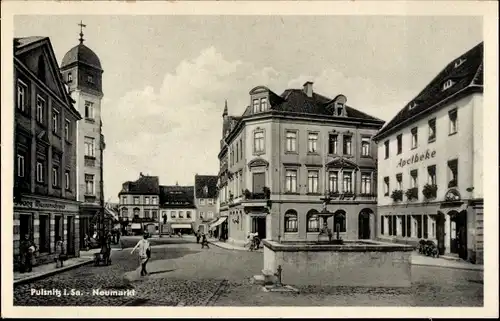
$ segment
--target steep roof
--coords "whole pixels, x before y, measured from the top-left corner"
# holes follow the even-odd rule
[[[160,206],[164,207],[173,208],[194,208],[194,186],[181,186],[177,185],[169,186],[165,186],[161,185],[160,188]]]
[[[48,37],[40,36],[29,36],[31,37],[14,38],[14,47],[17,49],[19,49],[23,47],[31,44],[41,40],[48,39]]]
[[[378,132],[374,139],[381,139],[396,130],[409,121],[413,121],[420,115],[425,112],[431,112],[436,108],[440,107],[440,103],[446,101],[450,102],[461,97],[456,94],[469,90],[482,92],[483,88],[483,41],[470,50],[448,63],[442,71],[414,98],[400,110],[390,122]],[[455,83],[449,88],[443,91],[443,84],[449,80]]]
[[[97,55],[89,48],[82,43],[81,43],[76,46],[70,49],[64,56],[62,60],[61,67],[63,70],[67,66],[77,62],[86,64],[95,68],[102,70],[101,62]]]
[[[156,195],[160,194],[159,181],[159,176],[149,176],[141,174],[138,180],[134,181],[129,181],[122,184],[122,189],[118,195],[125,194],[134,194],[141,195],[139,194],[150,195]]]
[[[217,182],[218,176],[214,175],[195,175],[195,197],[200,198],[216,198],[217,192]]]

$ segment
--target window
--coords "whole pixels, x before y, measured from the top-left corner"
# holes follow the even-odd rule
[[[58,187],[60,186],[59,181],[59,168],[55,166],[52,169],[52,186],[54,187]]]
[[[285,192],[294,193],[298,192],[297,191],[297,170],[286,170],[285,183]]]
[[[406,234],[406,215],[402,215],[401,217],[400,215],[400,222],[401,234],[403,237],[410,236]]]
[[[259,101],[258,99],[254,99],[253,102],[253,111],[254,113],[258,113],[259,111]]]
[[[145,200],[145,204],[149,205],[150,204],[150,200],[148,196],[147,196],[143,199]]]
[[[122,204],[127,204],[127,198],[128,197],[124,196],[122,198]]]
[[[200,211],[199,214],[199,218],[202,219],[203,219],[204,212]]]
[[[297,150],[297,132],[293,131],[287,131],[286,134],[286,151],[289,152],[296,152]]]
[[[265,185],[265,173],[263,172],[254,172],[252,174],[253,192],[256,193],[263,193]],[[239,188],[238,190],[238,195],[239,193]]]
[[[397,189],[400,190],[404,189],[402,187],[402,173],[399,173],[397,174],[396,175]]]
[[[264,152],[264,133],[263,131],[259,131],[254,133],[254,152],[259,153]]]
[[[64,174],[64,187],[68,192],[71,188],[70,174],[69,171],[65,171]]]
[[[449,168],[448,175],[448,181],[449,179],[448,188],[459,186],[458,185],[458,161],[459,160],[456,159],[448,161],[448,170]]]
[[[329,188],[330,192],[334,193],[338,193],[338,172],[334,171],[336,172],[329,172]]]
[[[397,155],[401,154],[402,152],[402,134],[399,134],[397,137]]]
[[[418,144],[418,129],[419,128],[415,127],[411,129],[411,135],[412,143],[411,147],[412,149],[417,148]]]
[[[144,210],[144,216],[145,218],[149,218],[150,215],[149,214],[150,211],[148,210]]]
[[[415,216],[414,225],[415,231],[417,232],[417,236],[418,238],[422,238],[422,217],[421,215],[417,215]]]
[[[370,138],[364,137],[363,137],[361,141],[361,152],[362,156],[370,156]]]
[[[87,81],[90,83],[94,83],[93,76],[92,75],[88,75],[87,77]]]
[[[134,203],[135,205],[140,204],[140,198],[138,197],[134,197]]]
[[[243,159],[243,148],[242,139],[240,139],[240,159]]]
[[[369,173],[362,173],[361,176],[361,193],[364,194],[371,194],[371,174]]]
[[[398,231],[397,226],[398,228],[397,223],[397,216],[392,216],[392,230],[393,234],[391,235],[395,236],[399,234],[397,234]]]
[[[414,109],[417,105],[417,103],[415,102],[411,102],[409,105],[409,110],[410,110]]]
[[[319,218],[316,212],[309,212],[307,216],[307,232],[319,232]]]
[[[466,60],[467,59],[460,58],[460,59],[456,61],[454,67],[457,68],[463,64]]]
[[[384,177],[384,196],[389,196],[390,187],[389,182],[389,177]]]
[[[184,212],[183,211],[179,211],[179,213],[178,217],[180,218],[184,218]]]
[[[65,139],[69,141],[70,139],[70,133],[71,135],[70,126],[70,121],[67,119],[65,119],[65,128],[64,126]]]
[[[338,152],[338,135],[334,134],[329,134],[329,148],[328,153],[331,154],[337,154]]]
[[[350,172],[344,172],[343,175],[343,192],[346,193],[351,193],[353,192],[352,185],[352,173]]]
[[[19,80],[18,79],[17,86],[17,108],[24,112],[26,107],[26,97],[27,87],[24,83]]]
[[[393,235],[393,231],[392,220],[393,217],[392,216],[388,216],[387,218],[388,222],[388,235],[391,236]]]
[[[341,232],[346,232],[346,218],[345,213],[336,213],[334,216],[334,232],[338,232],[343,233]]]
[[[417,188],[418,186],[418,170],[415,169],[410,171],[411,181],[411,188]]]
[[[436,120],[435,118],[428,121],[429,130],[429,134],[428,141],[431,142],[435,141],[436,137]]]
[[[214,205],[214,200],[212,199],[208,199],[208,205]]]
[[[428,219],[428,215],[424,215],[423,218],[423,238],[426,239],[428,238],[428,223],[429,225]]]
[[[25,159],[23,155],[17,154],[17,176],[20,177],[24,177],[25,175]]]
[[[68,83],[71,83],[72,81],[72,74],[70,71],[67,75],[67,79]]]
[[[285,225],[284,223],[285,229],[285,233],[294,233],[298,232],[298,216],[296,211],[292,210],[288,210],[285,214]]]
[[[91,137],[86,137],[88,136],[84,137],[85,155],[85,156],[94,157],[95,155],[95,139]]]
[[[46,253],[50,252],[50,224],[49,215],[39,215],[39,252],[42,253]]]
[[[200,200],[200,205],[205,205],[205,199],[200,199],[199,202]]]
[[[213,212],[212,211],[208,211],[208,217],[209,219],[213,218]]]
[[[412,229],[411,220],[412,222],[411,216],[408,216],[406,219],[406,234],[408,237],[412,237]]]
[[[308,136],[308,152],[311,153],[317,153],[318,135],[318,133],[309,133]]]
[[[337,103],[336,104],[336,115],[338,116],[342,116],[343,114],[343,104],[339,102]]]
[[[94,118],[94,105],[93,103],[89,101],[85,101],[85,118],[88,119],[93,120]]]
[[[239,144],[237,141],[236,146],[236,151],[235,155],[236,161],[237,163],[239,159],[238,160],[239,154]]]
[[[317,171],[309,171],[308,174],[308,193],[318,193],[318,188],[319,172]]]
[[[343,139],[343,154],[346,155],[352,155],[352,137],[348,136],[344,136]]]
[[[453,109],[448,113],[449,117],[449,134],[455,134],[457,131],[457,109]]]
[[[140,213],[140,209],[138,208],[134,208],[133,211],[134,217],[137,217],[138,218]]]
[[[157,220],[158,216],[158,212],[156,210],[152,210],[152,218],[155,220]]]
[[[436,185],[436,166],[434,165],[430,166],[428,166],[428,184],[432,185]]]
[[[154,197],[154,195],[151,199],[151,203],[154,205],[158,204],[157,203],[157,197]]]
[[[385,216],[381,216],[380,225],[380,234],[383,235],[385,234],[385,223],[387,218]]]
[[[89,195],[94,195],[95,191],[94,186],[94,175],[89,174],[85,174],[85,178],[86,194]]]
[[[454,85],[454,81],[450,79],[451,80],[447,80],[443,85],[443,91],[448,89],[452,87]]]
[[[260,101],[260,111],[266,111],[267,109],[267,98],[261,98]]]
[[[176,218],[176,211],[171,211],[170,214],[171,214],[171,218]]]
[[[59,129],[59,121],[60,123],[59,116],[59,112],[57,110],[53,109],[52,122],[53,120],[53,131],[54,133],[58,133]]]
[[[389,142],[388,140],[384,142],[385,152],[385,159],[389,158]]]
[[[186,218],[190,219],[191,217],[191,211],[186,211]]]
[[[45,100],[39,96],[37,96],[36,115],[36,119],[39,123],[43,124],[44,122],[45,101]]]
[[[43,183],[44,181],[44,169],[43,162],[39,161],[37,161],[36,166],[36,179],[38,183]]]

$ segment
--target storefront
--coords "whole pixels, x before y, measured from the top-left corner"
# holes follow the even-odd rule
[[[210,230],[212,230],[212,235],[218,239],[224,236],[228,230],[227,216],[223,216],[218,218],[215,222],[210,225]]]
[[[14,203],[14,228],[13,233],[14,245],[14,264],[16,269],[19,263],[20,247],[20,242],[28,237],[32,240],[38,250],[37,263],[41,264],[53,261],[55,254],[55,244],[58,237],[61,236],[66,246],[66,251],[69,257],[78,257],[80,249],[79,216],[79,207],[78,202],[57,198],[29,196],[23,195],[19,202]]]

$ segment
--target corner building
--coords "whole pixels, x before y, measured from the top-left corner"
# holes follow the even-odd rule
[[[380,239],[417,245],[420,240],[432,240],[437,244],[440,254],[483,264],[483,131],[482,127],[483,109],[483,42],[452,61],[409,103],[374,137],[378,143],[378,181],[379,187],[377,212],[379,224],[377,234]]]
[[[281,241],[316,240],[323,223],[317,214],[322,210],[322,198],[328,195],[331,199],[328,209],[334,216],[327,221],[333,232],[338,225],[340,236],[345,239],[366,239],[375,238],[376,216],[376,146],[371,139],[385,122],[346,105],[347,98],[342,94],[331,98],[313,92],[313,82],[308,82],[300,89],[287,89],[280,96],[264,86],[257,86],[249,92],[249,105],[241,117],[228,116],[227,104],[223,114],[223,137],[221,141],[219,185],[220,217],[227,215],[229,242],[244,243],[249,232],[257,232],[260,238]]]
[[[28,236],[38,248],[39,255],[36,260],[40,264],[52,262],[55,256],[55,245],[57,237],[61,236],[65,243],[68,256],[79,256],[79,204],[76,197],[76,180],[77,172],[76,159],[77,137],[76,132],[77,122],[82,118],[74,106],[67,88],[63,83],[50,39],[45,37],[14,38],[14,210],[13,242],[14,264],[15,269],[19,264],[20,242]]]

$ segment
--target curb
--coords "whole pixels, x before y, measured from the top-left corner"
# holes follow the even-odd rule
[[[411,263],[412,266],[424,266],[442,268],[455,269],[462,270],[475,271],[480,272],[484,272],[484,269],[480,268],[465,267],[459,266],[451,266],[435,265],[423,263]]]
[[[76,268],[93,263],[95,261],[92,259],[87,260],[89,261],[85,261],[72,265],[68,266],[45,273],[44,274],[36,275],[29,277],[23,279],[15,280],[13,284],[15,286],[33,282],[41,279],[70,270]]]
[[[207,242],[217,247],[228,250],[241,251],[247,251],[251,252],[246,248],[233,248],[222,246],[221,246],[219,242],[215,243],[211,241],[209,241]],[[252,252],[264,252],[260,249]]]

